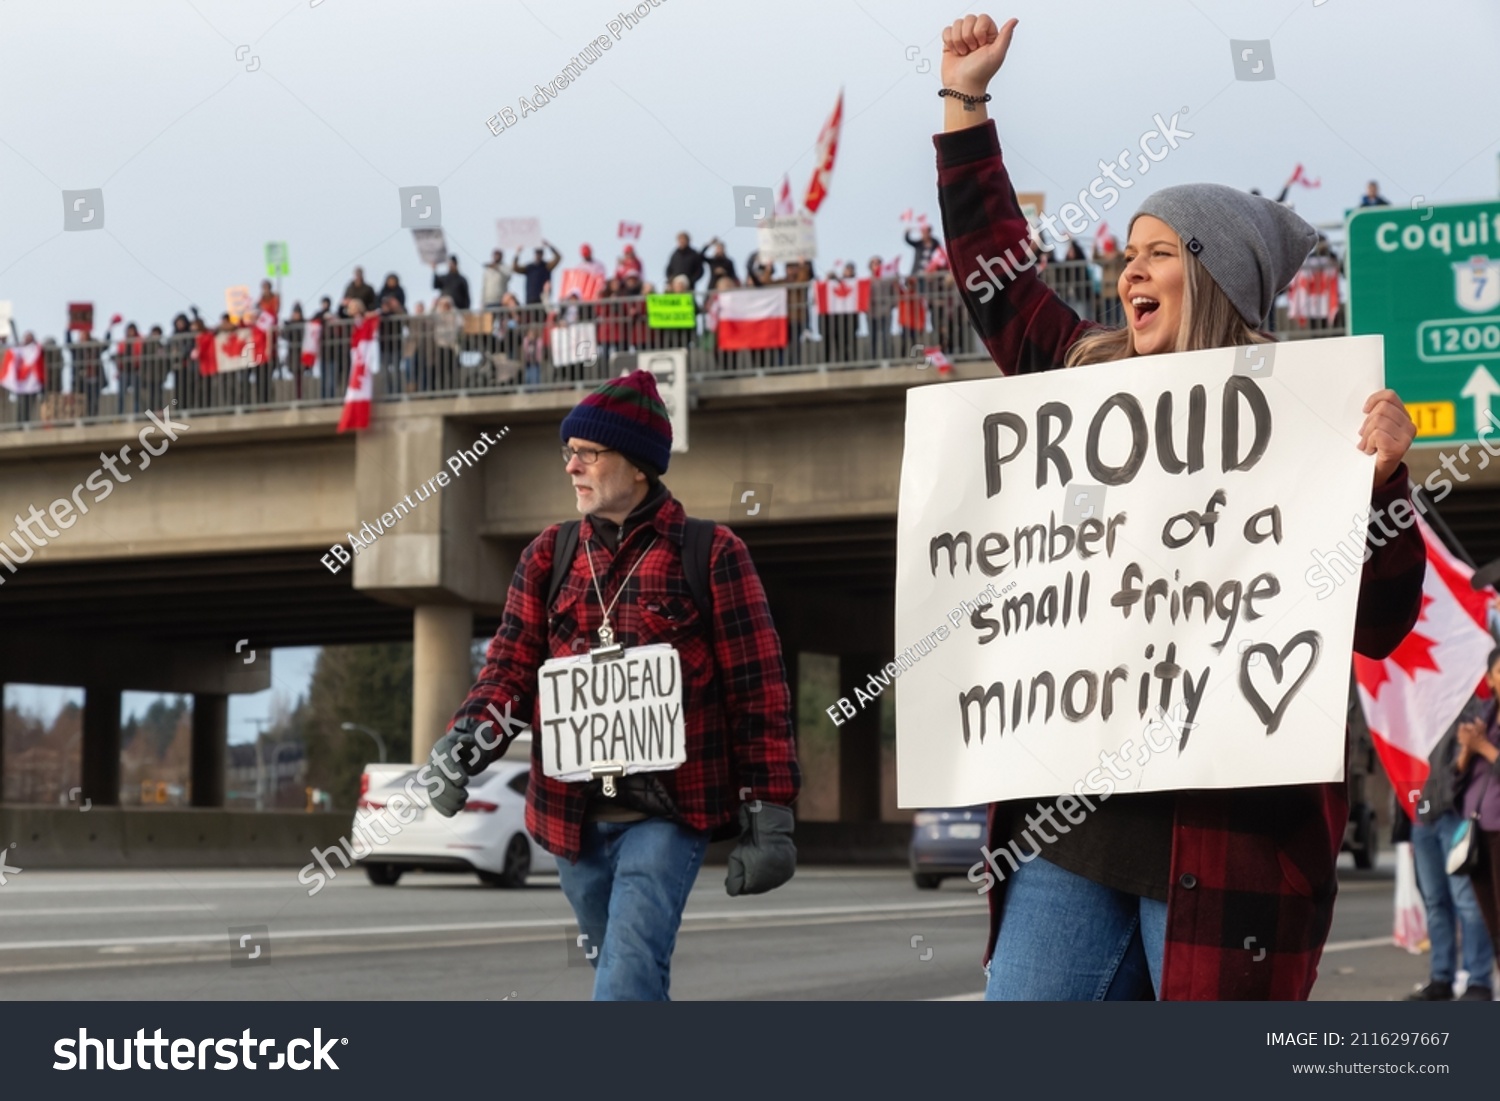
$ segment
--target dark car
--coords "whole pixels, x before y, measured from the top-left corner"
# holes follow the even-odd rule
[[[984,804],[959,808],[938,808],[921,810],[914,816],[912,837],[909,850],[909,863],[916,887],[925,890],[937,889],[944,878],[965,875],[981,857],[980,851],[987,819],[987,808]]]

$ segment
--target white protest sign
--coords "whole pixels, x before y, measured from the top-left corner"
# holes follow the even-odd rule
[[[420,258],[423,263],[431,264],[445,261],[449,255],[442,228],[412,228],[412,234]]]
[[[511,251],[541,247],[543,239],[539,219],[535,217],[497,219],[498,245],[502,250]]]
[[[595,662],[590,654],[550,659],[540,667],[538,681],[542,730],[540,734],[544,775],[566,781],[590,779],[593,766],[623,766],[626,773],[677,768],[687,760],[680,656],[668,643],[626,649],[619,658]]]
[[[1383,343],[1377,336],[1199,351],[909,391],[898,523],[897,646],[952,627],[938,654],[903,671],[897,696],[898,803],[901,807],[951,806],[1078,793],[1242,787],[1336,781],[1343,777],[1345,716],[1358,583],[1316,589],[1304,581],[1316,551],[1329,552],[1362,526],[1369,511],[1373,460],[1356,448],[1364,401],[1382,386]],[[988,581],[999,595],[973,610],[960,609]]]
[[[688,406],[687,350],[679,349],[643,351],[639,354],[639,366],[652,374],[656,380],[661,397],[667,410],[672,431],[671,453],[686,453],[688,449]]]
[[[816,240],[813,216],[805,215],[786,215],[766,218],[759,222],[757,258],[770,263],[816,259]]]
[[[557,366],[566,366],[592,363],[597,359],[598,346],[595,322],[589,321],[562,325],[552,328],[550,335],[551,362]]]

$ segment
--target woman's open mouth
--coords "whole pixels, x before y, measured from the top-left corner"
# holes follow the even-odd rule
[[[1130,298],[1130,304],[1132,308],[1132,327],[1138,330],[1144,328],[1153,318],[1160,305],[1159,300],[1146,296],[1137,295]]]

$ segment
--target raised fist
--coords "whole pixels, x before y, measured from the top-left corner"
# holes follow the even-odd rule
[[[957,20],[942,31],[943,51],[941,66],[941,77],[944,86],[969,95],[983,95],[990,81],[1003,64],[1018,20],[1012,18],[998,29],[989,15],[976,16],[970,15]]]

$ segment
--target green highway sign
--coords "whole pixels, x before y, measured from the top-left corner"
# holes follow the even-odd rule
[[[289,259],[287,242],[266,242],[265,247],[265,265],[267,278],[274,278],[289,275]]]
[[[1477,441],[1477,433],[1500,430],[1500,201],[1414,207],[1367,207],[1349,213],[1346,229],[1347,269],[1350,290],[1349,334],[1381,334],[1385,337],[1386,383],[1401,396],[1418,428],[1417,445]]]

